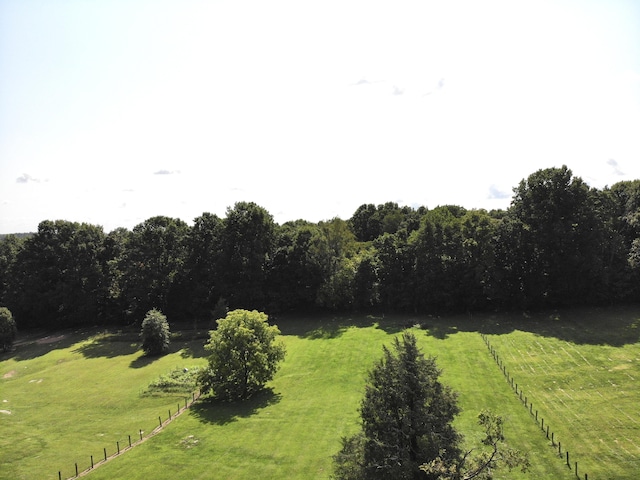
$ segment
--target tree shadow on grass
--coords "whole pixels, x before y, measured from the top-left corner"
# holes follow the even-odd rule
[[[101,357],[112,358],[124,355],[130,355],[136,352],[140,348],[138,336],[132,333],[114,332],[109,332],[105,331],[89,338],[73,351],[76,353],[80,353],[87,358],[97,358]]]
[[[96,331],[92,326],[91,328],[73,329],[68,329],[52,332],[48,332],[41,330],[30,330],[19,333],[11,350],[6,352],[0,352],[0,360],[5,360],[11,358],[17,361],[30,360],[47,354],[55,350],[66,349],[83,340]]]
[[[337,338],[344,334],[349,328],[360,328],[375,327],[383,330],[388,333],[393,334],[402,331],[404,318],[399,316],[372,315],[362,314],[345,315],[319,314],[305,315],[288,315],[278,318],[276,322],[283,335],[294,335],[302,338],[314,340],[331,339]]]
[[[257,393],[247,400],[234,402],[224,402],[211,398],[207,398],[202,401],[195,404],[190,408],[190,414],[200,421],[204,423],[219,425],[225,425],[237,421],[238,418],[247,418],[258,413],[261,410],[277,403],[281,401],[281,394],[274,392],[270,387]]]
[[[493,314],[463,315],[453,315],[427,318],[422,325],[427,334],[436,338],[445,339],[449,336],[461,332],[476,332],[493,335],[503,335],[517,330],[542,336],[555,338],[577,344],[620,346],[640,342],[640,306],[619,306],[615,307],[597,308],[593,307],[558,309],[533,312],[516,312]]]

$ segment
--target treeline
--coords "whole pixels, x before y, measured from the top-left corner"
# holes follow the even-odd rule
[[[241,202],[227,209],[225,218],[205,212],[190,225],[178,219],[160,216],[149,219],[130,230],[120,228],[106,234],[100,226],[62,221],[43,221],[34,235],[26,238],[7,236],[0,243],[0,304],[9,307],[20,327],[63,327],[101,323],[139,323],[149,309],[158,308],[173,320],[210,320],[217,305],[224,304],[231,308],[257,309],[271,313],[316,309],[429,313],[521,309],[617,303],[640,300],[640,180],[622,182],[601,190],[589,187],[566,167],[540,170],[520,182],[507,211],[467,210],[458,206],[441,206],[433,209],[401,207],[394,203],[360,206],[349,220],[335,219],[314,223],[301,220],[278,225],[265,209],[253,203]]]

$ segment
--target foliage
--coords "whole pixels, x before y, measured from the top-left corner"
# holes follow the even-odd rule
[[[219,299],[226,299],[231,308],[249,308],[273,312],[313,310],[428,313],[432,314],[616,304],[640,301],[640,180],[620,182],[600,190],[590,187],[565,166],[538,170],[516,185],[511,206],[505,211],[470,210],[456,205],[411,208],[393,203],[361,205],[348,221],[337,218],[316,223],[300,220],[277,225],[268,211],[253,202],[239,202],[227,209],[225,218],[206,212],[194,219],[193,227],[178,219],[161,216],[152,217],[129,230],[120,228],[105,235],[101,226],[57,220],[42,221],[36,233],[25,238],[9,235],[0,240],[0,303],[10,308],[19,327],[63,328],[101,323],[133,323],[155,306],[175,321],[210,321]]]
[[[142,349],[146,355],[158,355],[168,352],[170,341],[170,331],[166,316],[156,309],[151,309],[146,315],[142,323],[140,336],[142,341]]]
[[[361,405],[362,432],[349,439],[344,439],[342,450],[334,458],[336,465],[335,474],[338,479],[398,479],[419,478],[421,465],[441,455],[443,465],[450,465],[459,460],[461,437],[452,426],[453,419],[459,412],[456,393],[439,382],[441,371],[437,368],[434,357],[425,358],[418,348],[415,336],[408,332],[393,341],[393,351],[383,347],[384,356],[369,374],[364,398]]]
[[[506,446],[503,430],[503,418],[488,410],[483,410],[478,416],[478,423],[483,427],[485,435],[481,443],[488,449],[470,458],[472,451],[468,451],[457,464],[451,464],[443,459],[444,452],[435,459],[420,466],[420,470],[429,475],[434,476],[439,480],[492,480],[495,469],[505,466],[509,471],[519,467],[523,473],[527,471],[530,465],[527,455]]]
[[[181,315],[169,302],[176,278],[183,267],[186,255],[186,239],[189,228],[187,224],[181,220],[163,216],[155,216],[134,227],[127,241],[125,252],[121,259],[122,283],[122,291],[127,307],[127,312],[134,318],[142,316],[143,312],[156,307],[171,314]]]
[[[150,383],[145,393],[150,394],[181,393],[191,394],[196,389],[197,385],[197,378],[200,371],[200,367],[181,368],[177,367],[168,373],[160,375],[159,378]]]
[[[261,312],[238,309],[229,312],[225,318],[217,321],[218,329],[210,332],[210,339],[204,348],[209,352],[208,367],[202,371],[199,380],[203,392],[212,392],[218,398],[225,401],[244,400],[250,397],[262,389],[266,383],[272,379],[278,368],[278,363],[285,358],[285,345],[276,339],[280,332],[277,326],[269,326],[267,315]]]
[[[17,334],[17,328],[15,320],[13,318],[11,311],[5,307],[0,307],[0,346],[4,352],[5,351],[9,350],[12,346]]]
[[[266,282],[269,262],[273,254],[275,235],[275,224],[271,215],[263,208],[252,202],[239,202],[227,210],[220,241],[220,254],[219,271],[220,295],[227,299],[232,307],[262,308],[266,302]]]
[[[7,296],[7,303],[20,325],[31,327],[61,328],[88,323],[94,324],[99,320],[104,319],[104,308],[107,295],[105,274],[102,263],[102,252],[104,237],[102,227],[59,220],[41,222],[38,227],[38,232],[25,240],[23,246],[18,253],[12,269],[12,285]]]

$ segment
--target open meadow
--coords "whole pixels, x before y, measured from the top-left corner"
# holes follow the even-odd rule
[[[436,356],[443,380],[457,391],[463,412],[455,422],[472,448],[482,436],[475,419],[480,410],[488,407],[506,418],[505,433],[510,446],[529,452],[532,468],[528,474],[501,472],[496,479],[575,479],[574,462],[579,462],[579,478],[600,479],[633,479],[640,468],[640,309],[622,308],[533,315],[463,316],[441,318],[398,316],[376,317],[288,316],[272,320],[280,327],[288,353],[269,389],[250,401],[233,405],[200,400],[152,437],[96,469],[88,476],[95,479],[162,479],[189,478],[254,479],[329,478],[333,456],[339,449],[341,437],[354,433],[358,427],[358,406],[363,394],[365,374],[382,355],[382,347],[405,328],[412,328],[425,354]],[[189,331],[174,336],[169,355],[150,359],[143,357],[136,332],[91,330],[21,337],[15,350],[0,357],[0,429],[0,478],[24,479],[74,477],[76,462],[81,472],[90,465],[90,455],[98,464],[106,447],[109,456],[143,430],[145,436],[185,400],[185,393],[146,395],[148,384],[172,370],[204,365],[204,335]],[[561,440],[563,456],[516,394],[480,334],[485,334],[507,370],[554,432],[554,443]],[[571,467],[566,466],[564,449],[571,451]]]

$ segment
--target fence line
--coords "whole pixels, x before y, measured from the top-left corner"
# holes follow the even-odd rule
[[[538,410],[536,410],[534,415],[533,403],[528,397],[524,395],[522,388],[518,389],[519,385],[510,374],[496,350],[491,344],[487,336],[481,332],[481,336],[487,347],[509,384],[525,407],[529,409],[530,414],[534,418],[536,423],[541,427],[542,432],[546,434],[546,438],[551,440],[551,446],[556,448],[555,436],[554,432],[549,430],[551,429],[547,421],[546,430],[545,425],[544,418],[538,415]],[[568,468],[573,470],[570,461],[570,453],[565,448],[566,464]],[[563,458],[561,442],[557,441],[558,457]],[[576,460],[574,466],[575,476],[579,478],[578,463]],[[588,480],[588,474],[584,472],[584,479]]]
[[[184,406],[180,403],[177,404],[177,409],[172,413],[171,409],[168,410],[168,415],[167,419],[163,421],[161,416],[158,417],[158,425],[149,433],[145,435],[143,430],[139,429],[136,440],[132,442],[132,437],[128,434],[128,443],[121,448],[120,441],[116,441],[115,449],[113,454],[107,456],[107,448],[103,447],[103,457],[98,461],[94,463],[94,456],[90,454],[90,460],[89,467],[79,472],[77,461],[74,465],[75,469],[75,474],[69,477],[65,476],[63,478],[62,470],[58,470],[58,480],[68,480],[78,478],[87,475],[95,469],[112,459],[117,457],[154,436],[158,433],[174,419],[193,405],[201,397],[201,392],[197,391],[192,393],[191,397],[184,397]]]

